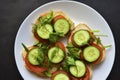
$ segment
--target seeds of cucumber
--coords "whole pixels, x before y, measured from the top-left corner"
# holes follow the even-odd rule
[[[54,30],[59,33],[67,34],[68,33],[70,29],[70,25],[68,21],[65,19],[58,19],[54,24]]]
[[[86,72],[86,68],[85,64],[81,61],[80,60],[76,60],[75,63],[75,65],[71,66],[70,66],[69,70],[71,74],[75,77],[79,78],[84,76]]]
[[[39,50],[38,52],[39,49],[37,48],[33,48],[33,49],[29,51],[28,56],[28,61],[33,65],[39,65],[40,64],[37,58],[38,58],[39,54]]]
[[[61,48],[57,47],[51,47],[53,48],[49,49],[48,53],[48,57],[51,62],[54,63],[59,63],[63,60],[65,55],[63,50]]]
[[[49,36],[52,32],[53,34],[53,28],[50,24],[46,24],[43,26],[37,27],[37,32],[38,36],[42,38],[43,39],[49,39]]]
[[[58,74],[54,77],[54,80],[70,80],[68,76],[66,74],[62,73]]]
[[[95,61],[100,57],[100,53],[99,49],[93,46],[89,46],[85,48],[83,52],[83,55],[86,61],[90,62],[94,62]]]
[[[74,33],[73,39],[75,43],[79,46],[83,46],[87,44],[88,44],[88,43],[90,39],[90,35],[88,31],[86,30],[78,30],[78,31]]]

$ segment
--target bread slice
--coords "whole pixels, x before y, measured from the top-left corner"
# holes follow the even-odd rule
[[[72,35],[77,31],[81,29],[83,29],[88,30],[91,34],[92,32],[93,31],[89,28],[91,27],[89,27],[85,24],[84,23],[80,23],[80,25],[79,23],[71,33],[70,37],[68,39],[68,43],[73,42],[71,41],[72,39]],[[106,54],[106,50],[104,49],[103,49],[102,56],[102,58],[98,61],[94,62],[96,63],[93,62],[93,66],[95,64],[98,64],[102,62],[105,58]],[[103,46],[103,44],[101,44],[97,45],[103,48]],[[91,35],[96,39],[97,39],[95,35]]]
[[[49,78],[43,73],[34,72],[25,64],[26,69],[27,69],[31,72],[43,78]],[[25,58],[27,53],[24,49],[22,52],[23,61],[24,60],[25,62]],[[27,48],[29,49],[29,50],[35,47],[33,46]]]
[[[72,29],[73,31],[74,26],[74,22],[63,12],[59,10],[60,11],[53,11],[53,18],[54,18],[59,15],[65,16],[64,17],[70,24],[70,31],[67,33],[71,32]],[[33,35],[37,41],[38,40],[39,40],[44,43],[44,42],[48,42],[44,39],[38,37],[40,36],[35,37],[37,36]],[[45,15],[50,14],[50,10],[49,12],[46,12],[40,15],[41,16],[47,16]],[[40,23],[38,19],[40,18],[38,18],[35,22],[36,25]],[[34,31],[33,30],[33,32],[34,32]]]

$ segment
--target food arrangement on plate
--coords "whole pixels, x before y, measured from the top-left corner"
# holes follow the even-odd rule
[[[99,37],[94,34],[97,32],[99,32],[99,30],[93,30],[85,24],[84,23],[80,23],[76,26],[74,25],[74,21],[71,20],[64,12],[60,11],[50,11],[45,13],[40,15],[40,16],[33,25],[33,28],[31,32],[33,33],[33,37],[37,40],[33,45],[28,47],[23,44],[24,50],[22,51],[22,55],[24,60],[26,69],[27,69],[30,71],[43,78],[49,78],[52,80],[90,80],[92,76],[92,66],[99,64],[103,61],[104,61],[106,53],[106,49],[105,48],[110,46],[103,46]],[[65,39],[63,38],[67,38],[67,47],[61,40],[61,39]]]

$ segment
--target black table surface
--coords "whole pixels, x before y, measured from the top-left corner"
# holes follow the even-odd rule
[[[19,28],[24,19],[34,10],[38,7],[46,3],[51,2],[51,0],[0,0],[0,80],[23,80],[23,79],[18,70],[16,66],[15,60],[14,57],[14,44],[16,35]],[[119,64],[120,58],[120,48],[119,50],[120,44],[120,5],[120,0],[80,0],[78,1],[86,4],[90,6],[96,10],[105,18],[109,25],[113,33],[115,39],[116,47],[116,56],[113,68],[110,74],[107,79],[108,80],[120,80],[120,62]]]

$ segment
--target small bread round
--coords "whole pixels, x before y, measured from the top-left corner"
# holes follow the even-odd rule
[[[38,73],[32,72],[30,68],[25,64],[26,69],[27,69],[31,72],[43,78],[49,78],[43,73]],[[22,52],[23,61],[24,60],[25,62],[25,58],[27,53],[24,49]],[[33,46],[27,48],[29,49],[29,50],[35,47]]]
[[[90,28],[85,24],[84,23],[80,23],[80,25],[79,23],[71,33],[70,37],[68,39],[68,43],[72,42],[71,39],[73,34],[77,31],[81,29],[84,29],[90,31],[88,32],[92,32]],[[101,63],[105,58],[106,56],[106,51],[107,50],[103,49],[103,55],[101,60],[96,62],[97,63],[93,63],[92,65]],[[103,47],[103,44],[99,44],[100,47]],[[96,38],[94,35],[92,36],[95,38]]]
[[[74,28],[74,22],[63,12],[59,10],[60,11],[53,11],[53,18],[59,15],[65,16],[63,17],[69,22],[70,26],[70,31],[68,32],[71,32]],[[46,12],[40,15],[40,16],[44,16],[50,13],[50,11],[48,12]],[[40,23],[39,20],[38,22],[39,17],[35,22],[36,25]],[[35,39],[37,40],[39,39],[36,39],[37,38],[33,35]],[[44,41],[44,40],[43,39],[43,41]]]

